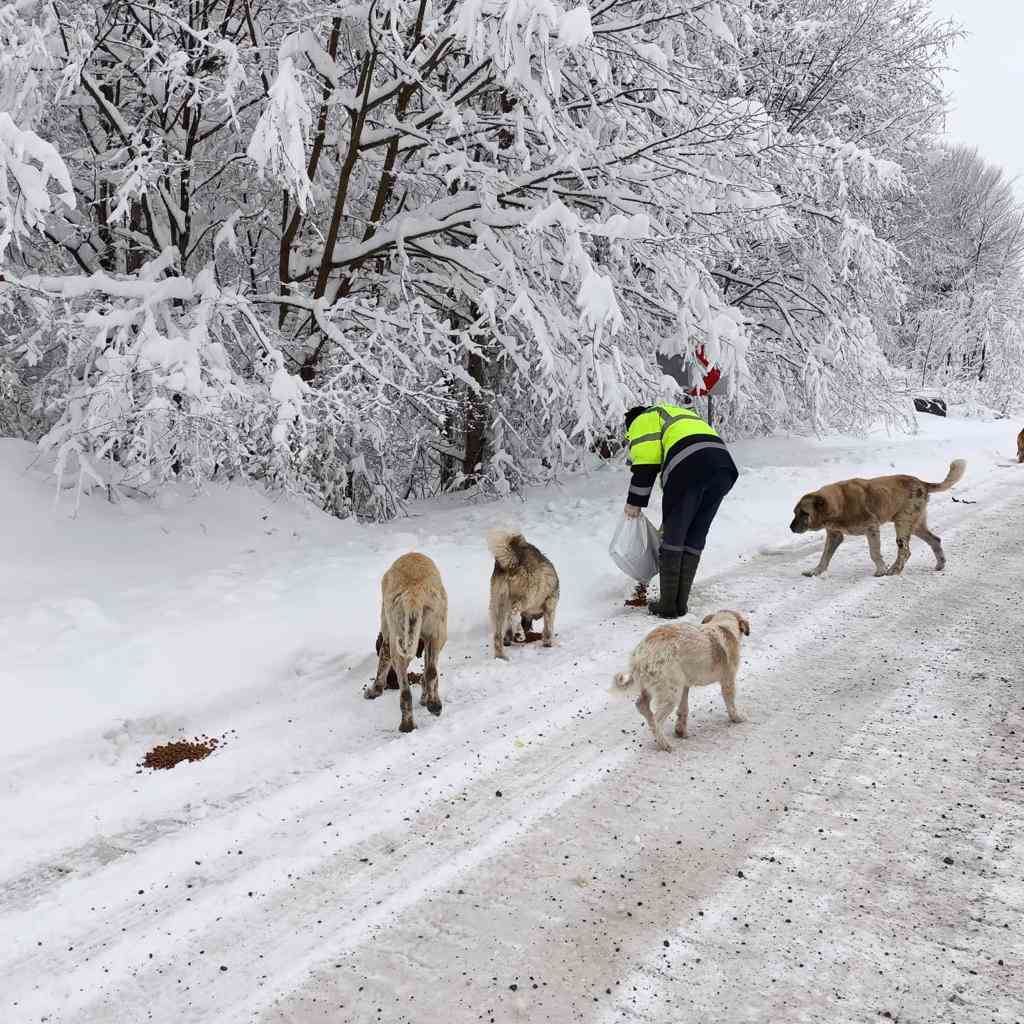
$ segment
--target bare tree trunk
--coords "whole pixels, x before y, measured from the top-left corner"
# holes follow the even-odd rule
[[[482,394],[467,388],[465,411],[465,438],[462,470],[465,477],[472,479],[478,474],[485,456],[487,417],[487,408]],[[467,371],[482,390],[485,380],[485,361],[480,353],[471,353],[468,358]]]
[[[130,205],[129,220],[129,227],[133,237],[129,242],[125,253],[126,273],[130,275],[135,273],[142,267],[145,262],[144,254],[134,238],[135,233],[143,231],[143,212],[140,202],[132,200]]]
[[[115,237],[109,221],[113,197],[113,190],[109,182],[105,179],[100,181],[98,201],[96,205],[100,247],[98,256],[101,267],[108,272],[114,272],[118,269],[115,248]]]

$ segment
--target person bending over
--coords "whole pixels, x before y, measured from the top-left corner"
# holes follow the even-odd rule
[[[626,517],[637,518],[648,503],[660,472],[663,493],[659,599],[648,606],[651,613],[667,619],[687,614],[689,596],[710,526],[721,502],[738,478],[738,471],[725,443],[714,429],[693,410],[665,403],[631,408],[624,419],[632,473],[625,511]]]

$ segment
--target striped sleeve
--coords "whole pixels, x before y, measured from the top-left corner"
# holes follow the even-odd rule
[[[659,465],[639,465],[633,464],[631,471],[631,479],[627,499],[627,504],[641,508],[646,508],[648,504],[656,482],[659,469]]]

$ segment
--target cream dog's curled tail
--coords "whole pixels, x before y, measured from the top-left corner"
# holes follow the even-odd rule
[[[632,672],[619,672],[614,675],[613,680],[613,686],[609,688],[609,693],[618,696],[623,696],[636,689],[636,682]]]

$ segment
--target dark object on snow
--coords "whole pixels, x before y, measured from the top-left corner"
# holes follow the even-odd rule
[[[947,417],[947,406],[945,400],[938,398],[914,398],[914,405],[916,411],[943,417]]]
[[[648,603],[648,585],[644,583],[638,582],[631,597],[625,601],[625,607],[647,607]]]

